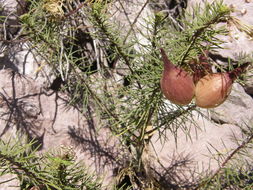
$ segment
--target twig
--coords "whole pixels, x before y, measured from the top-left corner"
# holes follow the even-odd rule
[[[173,17],[172,15],[171,17],[171,13],[167,10],[163,10],[160,12],[164,12],[168,14],[167,15],[166,18],[168,16],[175,25],[178,26],[183,32],[185,30],[181,24],[174,18]]]
[[[137,21],[140,15],[145,8],[149,2],[149,0],[147,0],[143,6],[142,7],[138,14],[135,18],[133,22],[130,26],[130,28],[128,32],[123,41],[123,44],[125,44],[127,39],[133,30],[133,27]]]
[[[62,62],[63,52],[64,54],[63,50],[64,51],[63,39],[61,39],[60,42],[60,52],[59,65],[59,69],[61,70],[59,70],[62,80],[65,81],[63,73]]]
[[[65,78],[67,81],[68,75],[68,74],[70,66],[69,60],[67,55],[66,54],[65,52],[64,54],[66,61],[66,66],[67,64],[65,74]]]
[[[226,13],[224,12],[222,13],[221,13],[216,16],[208,22],[201,27],[196,30],[193,34],[190,40],[189,41],[191,42],[183,55],[181,61],[180,60],[180,65],[182,65],[185,59],[188,55],[189,53],[196,41],[201,35],[205,30],[206,29],[212,26],[213,24],[218,23],[224,20],[224,17]]]
[[[174,113],[172,112],[173,115],[171,117],[168,121],[165,121],[158,126],[149,131],[149,135],[150,134],[159,129],[159,128],[167,123],[168,123],[178,118],[183,115],[188,113],[190,111],[194,110],[196,107],[196,105],[191,105],[193,106],[190,106],[186,109],[182,111],[175,111]]]
[[[128,15],[126,11],[124,6],[123,5],[121,1],[119,1],[119,3],[121,7],[123,10],[128,22],[129,22],[130,26],[130,30],[127,32],[131,31],[134,31],[133,24],[132,24]],[[123,44],[125,44],[126,40],[127,39],[124,39]],[[136,36],[135,33],[134,34],[136,39],[138,38]]]
[[[15,43],[19,43],[27,41],[32,38],[28,37],[26,38],[21,39],[17,40],[19,39],[15,40],[0,40],[1,41],[8,44]]]
[[[95,56],[96,60],[98,65],[100,65],[100,61],[99,56],[100,55],[98,51],[99,51],[98,47],[97,46],[96,39],[92,39],[94,40],[92,41],[94,46]]]
[[[220,173],[220,172],[225,166],[232,158],[235,154],[245,147],[253,138],[253,132],[250,137],[244,141],[243,141],[241,145],[238,146],[235,150],[231,152],[228,156],[223,162],[220,166],[213,174],[209,179],[209,180],[206,181],[200,184],[195,190],[197,190],[204,186],[205,185],[209,182],[213,180],[218,173]]]
[[[3,24],[3,28],[4,32],[3,30],[4,34],[4,40],[7,40],[7,34],[6,27],[6,23],[8,19],[10,16],[11,15],[15,13],[10,12],[6,17],[4,20]]]
[[[27,2],[26,1],[22,1],[22,3],[20,0],[16,0],[17,4],[18,3],[22,10],[22,14],[26,12]]]
[[[7,26],[11,28],[19,28],[22,26],[17,24],[16,25],[12,24],[0,24],[0,28],[5,28]]]
[[[117,52],[118,56],[122,58],[130,71],[133,75],[135,73],[132,67],[131,68],[131,63],[129,59],[128,55],[125,54],[123,47],[119,44],[117,40],[110,31],[108,31],[107,25],[104,23],[101,17],[101,15],[95,12],[93,12],[92,15],[95,20],[96,24],[104,35],[108,38],[109,41],[111,46],[114,46]],[[142,89],[142,87],[138,81],[136,81],[137,84],[139,89]]]
[[[76,9],[71,11],[63,16],[65,17],[65,18],[70,16],[78,12],[78,10],[82,8],[82,7],[88,3],[84,2],[80,4]]]

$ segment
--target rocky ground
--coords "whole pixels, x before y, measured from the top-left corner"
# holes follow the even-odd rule
[[[48,78],[52,83],[53,77],[47,74],[47,70],[44,72],[35,72],[38,67],[37,60],[32,51],[30,51],[25,44],[19,45],[15,45],[9,50],[0,52],[0,82],[0,114],[6,113],[0,119],[0,134],[2,139],[15,136],[15,132],[19,129],[26,133],[32,138],[36,138],[42,145],[40,151],[42,152],[62,146],[72,147],[78,159],[84,161],[86,165],[96,172],[105,176],[104,185],[109,184],[115,170],[124,164],[124,148],[120,146],[116,138],[111,136],[110,132],[105,129],[96,130],[95,126],[100,123],[94,117],[94,120],[87,119],[86,115],[81,114],[78,109],[68,105],[68,97],[62,93],[51,90],[45,90],[48,86]],[[189,132],[193,138],[188,138],[182,130],[177,134],[184,137],[179,139],[176,145],[173,138],[164,140],[163,142],[159,140],[159,134],[154,134],[151,140],[152,144],[148,150],[154,166],[159,168],[163,163],[164,168],[168,168],[178,162],[184,161],[185,165],[180,166],[182,170],[186,171],[190,173],[195,170],[202,171],[210,168],[215,171],[218,163],[212,158],[216,153],[215,149],[210,147],[210,143],[218,150],[222,152],[228,152],[237,146],[231,139],[231,136],[242,136],[239,126],[252,124],[253,120],[253,82],[252,73],[248,73],[248,80],[245,86],[235,83],[231,94],[226,102],[217,108],[202,111],[206,117],[201,117],[195,112],[195,123],[189,123]],[[239,55],[245,53],[252,54],[253,48],[253,40],[231,25],[231,36],[227,36],[225,39],[224,49],[216,54],[237,60]],[[247,2],[243,0],[226,0],[224,2],[235,7],[236,11],[235,16],[244,22],[253,25],[253,2]],[[134,10],[139,10],[145,2],[141,0],[137,4],[130,1],[124,3],[128,4],[127,9],[130,20],[132,20],[136,17]],[[8,0],[1,0],[0,2],[9,7],[9,12],[16,11],[16,1]],[[152,6],[147,6],[137,22],[137,28],[141,26],[142,19],[145,15],[152,14]],[[0,185],[0,189],[14,190],[19,188],[10,187],[14,183],[10,184]],[[119,12],[114,16],[120,20],[127,20],[124,16],[123,12]],[[181,179],[181,183],[191,180],[192,175],[188,175]],[[188,7],[197,2],[203,2],[199,0],[189,0]],[[198,124],[199,130],[195,130],[194,124]],[[87,116],[92,113],[92,109],[87,111]]]

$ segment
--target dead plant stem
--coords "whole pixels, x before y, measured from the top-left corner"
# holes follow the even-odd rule
[[[133,31],[134,31],[133,27],[136,23],[137,22],[139,17],[147,5],[148,5],[149,1],[150,0],[147,0],[144,5],[143,5],[141,9],[135,18],[133,22],[130,26],[130,28],[128,32],[123,41],[123,44],[125,44],[127,40],[127,39],[131,33]]]
[[[195,190],[197,190],[204,186],[205,185],[213,180],[221,171],[225,166],[233,157],[233,156],[246,146],[251,140],[252,142],[253,136],[253,132],[250,137],[241,143],[241,145],[240,145],[230,153],[222,163],[220,166],[213,174],[208,180],[200,184]]]

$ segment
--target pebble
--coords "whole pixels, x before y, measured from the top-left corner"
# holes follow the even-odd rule
[[[242,16],[246,14],[247,13],[247,9],[244,8],[240,11]]]

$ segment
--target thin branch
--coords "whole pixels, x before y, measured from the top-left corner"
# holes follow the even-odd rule
[[[171,115],[170,119],[165,121],[158,126],[149,131],[149,135],[150,134],[159,129],[160,127],[165,125],[165,124],[170,122],[176,119],[181,116],[183,116],[183,115],[188,113],[196,108],[196,105],[191,105],[193,106],[190,106],[186,109],[182,111],[178,111],[178,110],[174,112],[171,113]]]
[[[128,55],[124,53],[124,48],[118,43],[117,38],[115,38],[114,34],[110,33],[109,29],[108,31],[108,26],[106,25],[101,17],[102,16],[95,12],[93,12],[92,15],[95,20],[96,23],[101,31],[101,33],[105,35],[108,39],[110,43],[111,46],[115,47],[117,53],[119,57],[121,57],[124,61],[131,73],[134,74],[135,72],[131,66],[131,62]],[[142,89],[142,87],[139,82],[140,81],[136,81],[137,84],[139,89]]]
[[[84,2],[82,3],[75,9],[64,15],[65,18],[70,16],[78,12],[78,10],[79,10],[85,5],[87,5],[87,2]]]
[[[65,81],[64,75],[63,72],[63,66],[62,68],[63,62],[62,64],[63,53],[65,56],[64,51],[63,39],[61,37],[60,42],[60,53],[59,57],[60,55],[59,60],[59,69],[60,75],[63,81]]]
[[[240,145],[234,150],[230,153],[222,163],[220,166],[213,174],[209,179],[209,180],[206,181],[200,184],[195,190],[197,190],[204,186],[205,185],[213,180],[216,176],[216,175],[220,173],[221,171],[226,165],[233,157],[233,156],[246,146],[251,141],[253,140],[253,132],[250,137],[241,143],[241,145]]]
[[[119,3],[121,7],[123,10],[128,22],[129,22],[130,26],[130,30],[128,31],[129,34],[127,35],[131,34],[129,32],[134,31],[133,24],[134,23],[131,23],[130,19],[125,9],[125,8],[120,0],[119,1]],[[123,42],[123,44],[125,44],[127,36],[126,36]],[[137,37],[135,33],[134,33],[136,40],[137,38]]]
[[[147,5],[148,5],[149,1],[150,0],[147,0],[143,6],[142,7],[138,14],[135,18],[133,22],[130,26],[130,28],[128,32],[123,41],[123,44],[125,44],[127,40],[127,39],[133,30],[133,27],[136,23],[139,17]]]
[[[15,13],[11,12],[6,16],[6,18],[4,20],[3,25],[4,39],[5,40],[7,40],[7,36],[6,23],[7,22],[9,17],[13,14]]]
[[[188,55],[189,53],[196,41],[206,29],[212,26],[213,24],[218,23],[222,21],[224,21],[224,16],[229,13],[226,12],[223,12],[217,15],[208,22],[201,27],[196,30],[193,34],[189,41],[191,42],[187,48],[185,52],[182,57],[181,62],[180,60],[180,65],[182,65],[185,59]]]

